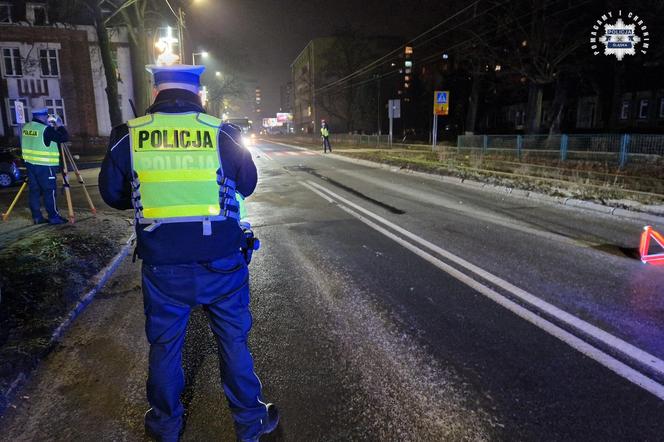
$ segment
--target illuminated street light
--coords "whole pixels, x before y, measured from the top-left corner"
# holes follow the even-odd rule
[[[216,77],[221,77],[221,75],[222,75],[220,71],[216,71],[215,74]]]
[[[172,65],[180,62],[180,57],[174,52],[173,47],[176,43],[179,47],[179,39],[174,37],[172,28],[170,26],[165,28],[159,28],[162,30],[166,30],[165,34],[161,32],[161,37],[155,42],[156,56],[156,64],[161,65]]]

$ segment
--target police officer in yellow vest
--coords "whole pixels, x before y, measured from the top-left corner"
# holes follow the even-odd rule
[[[68,142],[68,134],[60,117],[55,118],[54,127],[48,124],[48,112],[46,108],[33,109],[33,120],[23,126],[21,133],[21,142],[22,156],[27,168],[29,195],[29,204],[34,224],[48,223],[53,224],[61,224],[67,221],[59,215],[57,208],[57,173],[59,169],[60,162],[59,143]],[[44,218],[40,208],[42,197],[48,216],[48,220]]]
[[[103,162],[99,178],[100,193],[107,204],[118,209],[134,209],[136,222],[137,254],[143,261],[142,271],[147,337],[150,347],[147,393],[150,408],[145,416],[145,426],[149,435],[164,441],[176,441],[182,428],[183,407],[180,398],[184,385],[181,357],[187,323],[192,307],[203,305],[218,343],[222,384],[233,414],[238,441],[255,441],[276,428],[279,417],[276,407],[263,401],[261,384],[253,368],[253,360],[247,345],[247,336],[252,324],[249,308],[249,277],[247,263],[240,250],[245,239],[240,222],[242,207],[236,195],[249,196],[257,185],[257,172],[250,153],[241,144],[240,129],[204,113],[198,93],[203,66],[149,66],[158,93],[146,116],[137,118],[113,130],[108,151]]]
[[[330,138],[329,140],[330,134],[329,127],[326,121],[327,120],[322,119],[321,122],[321,130],[320,128],[322,141],[323,141],[324,153],[327,153],[328,148],[331,154],[332,148],[330,142]]]

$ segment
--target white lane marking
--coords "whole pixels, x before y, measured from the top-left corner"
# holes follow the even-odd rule
[[[462,213],[466,216],[474,218],[480,221],[498,225],[513,230],[569,245],[586,248],[599,246],[601,244],[568,237],[557,233],[537,229],[517,219],[502,215],[497,215],[474,204],[459,204],[459,200],[431,192],[423,192],[413,187],[402,184],[397,185],[393,182],[379,178],[370,177],[365,173],[349,170],[339,170],[335,171],[402,195],[410,199],[414,198],[425,203],[447,208]]]
[[[271,156],[267,154],[265,150],[261,149],[262,148],[255,147],[253,150],[260,154],[269,160],[274,160],[270,157]]]
[[[651,393],[660,399],[664,401],[664,385],[659,383],[579,338],[500,294],[445,263],[439,259],[396,235],[349,208],[330,198],[312,186],[312,182],[300,183],[307,188],[380,233],[391,239],[478,292],[525,320],[553,336],[632,383]]]
[[[279,145],[283,146],[288,147],[294,148],[300,150],[308,150],[308,149],[301,147],[289,144],[273,141],[266,141],[272,144]]]
[[[521,300],[554,317],[581,333],[593,338],[630,359],[637,362],[661,375],[664,375],[664,361],[649,353],[575,316],[570,314],[510,283],[484,270],[424,239],[342,197],[314,182],[308,180],[309,184],[338,200],[376,220],[436,253],[474,273],[489,282],[509,292]]]
[[[290,144],[282,143],[274,141],[270,141],[266,140],[266,142],[291,148],[303,151],[303,154],[307,155],[311,155],[324,156],[324,154],[318,151],[313,150],[306,148]]]

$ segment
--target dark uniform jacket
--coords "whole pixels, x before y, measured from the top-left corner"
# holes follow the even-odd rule
[[[238,251],[244,240],[244,236],[236,220],[229,219],[212,223],[212,236],[204,236],[201,222],[169,224],[164,224],[150,232],[145,232],[146,225],[136,225],[138,255],[145,263],[154,265],[169,264],[204,263],[227,256]],[[131,198],[131,182],[133,174],[131,167],[129,134],[128,127],[124,124],[113,129],[110,137],[109,148],[104,159],[99,177],[99,187],[102,198],[111,207],[122,210],[133,209]],[[246,197],[252,194],[257,184],[257,171],[249,151],[241,146],[241,131],[233,125],[223,124],[219,137],[219,147],[224,175],[237,183],[237,191]],[[177,89],[161,91],[156,98],[148,113],[162,113],[203,112],[198,95],[188,91]]]

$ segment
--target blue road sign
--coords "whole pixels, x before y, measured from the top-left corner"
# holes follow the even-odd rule
[[[444,104],[448,102],[447,92],[443,92],[445,91],[441,92],[438,92],[436,98],[436,102],[440,104]]]

